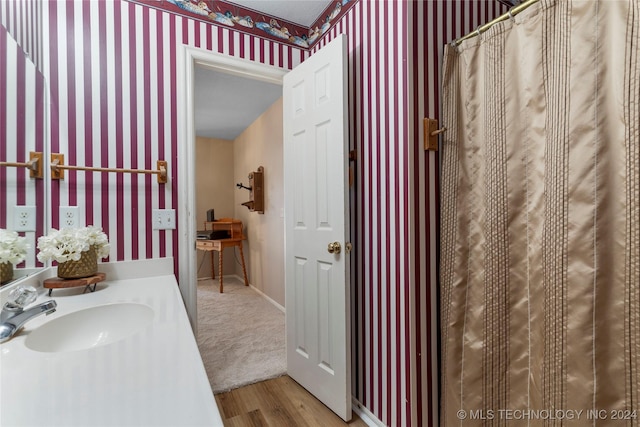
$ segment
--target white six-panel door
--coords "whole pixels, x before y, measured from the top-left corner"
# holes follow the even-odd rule
[[[287,366],[289,375],[345,420],[351,419],[350,334],[349,270],[346,243],[348,239],[348,172],[348,154],[346,71],[346,37],[342,34],[286,75],[283,83],[284,168],[285,212],[285,274],[286,298]],[[342,250],[330,253],[328,248],[330,243],[338,243]]]

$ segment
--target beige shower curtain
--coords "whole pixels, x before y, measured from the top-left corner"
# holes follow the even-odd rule
[[[511,425],[640,426],[640,0],[543,0],[455,48],[446,46],[443,76],[443,125],[447,127],[442,148],[441,311],[441,426]]]

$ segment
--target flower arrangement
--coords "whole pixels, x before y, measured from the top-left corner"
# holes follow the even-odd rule
[[[109,245],[107,236],[100,227],[92,226],[79,228],[65,228],[58,230],[54,229],[48,235],[38,238],[38,242],[37,246],[40,251],[36,257],[42,262],[53,260],[62,263],[69,261],[79,261],[83,252],[88,251],[93,247],[96,253],[99,258],[106,258],[109,254]]]
[[[0,263],[5,263],[18,264],[26,258],[27,250],[31,247],[27,242],[26,237],[19,236],[17,232],[4,229],[0,229]]]

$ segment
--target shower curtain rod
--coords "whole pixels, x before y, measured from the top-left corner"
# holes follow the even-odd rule
[[[522,3],[518,5],[513,7],[506,13],[493,20],[488,23],[478,27],[475,31],[464,36],[451,42],[451,45],[454,47],[458,46],[462,41],[478,36],[488,30],[494,25],[507,19],[509,19],[516,15],[535,3],[536,3],[540,0],[527,0]]]

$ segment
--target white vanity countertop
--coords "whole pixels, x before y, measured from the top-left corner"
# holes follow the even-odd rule
[[[0,345],[0,426],[20,426],[223,426],[174,275],[147,278],[108,280],[97,284],[96,292],[80,294],[82,288],[54,290],[50,298],[43,289],[36,304],[53,298],[58,304],[56,313],[32,319],[14,338]],[[33,351],[25,346],[25,340],[30,331],[45,323],[72,312],[93,306],[117,302],[133,302],[147,305],[154,310],[153,321],[143,329],[119,341],[86,350],[49,353]]]

